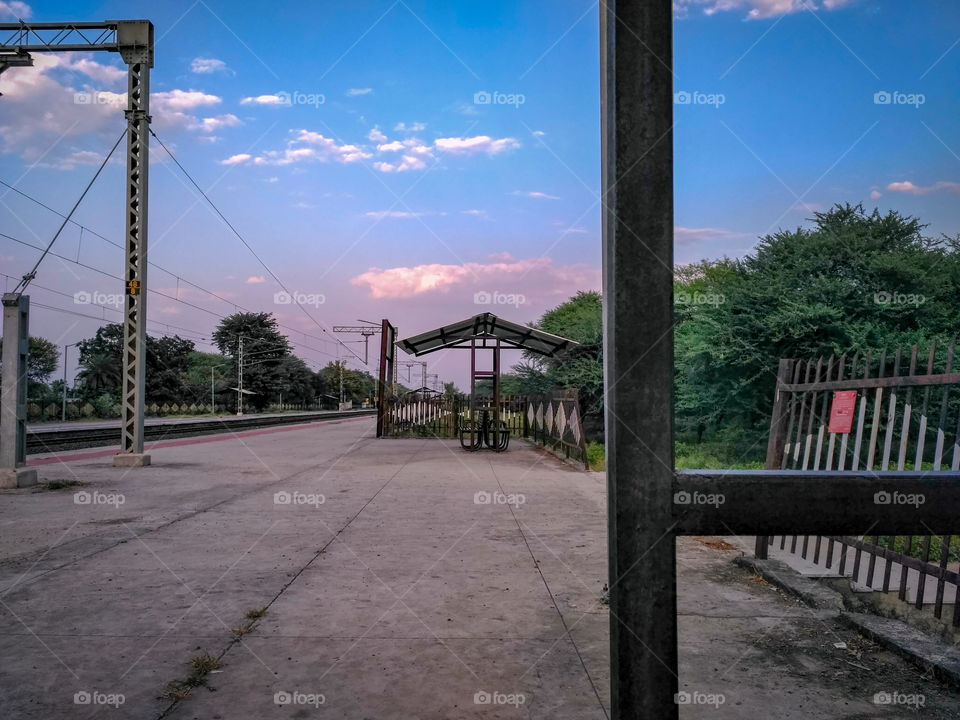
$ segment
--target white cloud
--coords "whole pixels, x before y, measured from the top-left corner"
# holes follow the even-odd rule
[[[204,118],[195,126],[190,129],[202,130],[200,131],[211,133],[225,127],[236,127],[242,123],[237,116],[228,113],[223,115],[208,118]]]
[[[456,137],[446,138],[438,138],[435,142],[436,150],[458,154],[477,154],[484,153],[491,155],[519,147],[520,143],[515,138],[509,137],[494,139],[485,135],[465,138]]]
[[[523,191],[517,190],[510,193],[513,195],[538,199],[560,200],[558,196],[551,195],[541,191]]]
[[[90,134],[112,134],[122,110],[126,105],[126,93],[102,88],[122,82],[126,74],[123,69],[91,60],[77,53],[49,54],[38,53],[34,57],[34,67],[10,68],[0,76],[0,90],[4,111],[0,119],[0,152],[18,154],[25,161],[32,162],[47,154],[52,144],[62,138],[73,138]],[[217,104],[222,100],[214,95],[191,90],[176,89],[151,94],[154,126],[161,130],[173,127],[199,128],[201,121],[186,112],[200,106]],[[57,148],[45,160],[56,166],[63,151]],[[69,157],[63,157],[62,168],[75,164]]]
[[[374,91],[372,88],[366,87],[368,88],[351,88],[347,90],[346,94],[350,97],[362,96],[370,94]]]
[[[219,72],[230,72],[230,70],[224,61],[214,58],[210,58],[196,57],[191,63],[190,69],[192,73],[201,74],[211,74]]]
[[[404,143],[399,141],[393,141],[385,144],[381,144],[377,146],[377,150],[381,152],[388,152],[399,151],[404,149]]]
[[[909,181],[895,182],[889,184],[886,189],[891,192],[904,193],[916,196],[921,196],[941,192],[947,192],[956,195],[960,195],[960,182],[942,181],[937,182],[929,186],[919,186]]]
[[[279,166],[310,161],[326,162],[331,161],[347,164],[372,157],[372,155],[358,146],[350,144],[339,145],[336,141],[321,134],[303,129],[290,131],[294,134],[285,149],[266,151],[255,157],[245,153],[238,154],[220,162],[223,164],[243,164],[249,162],[256,165],[274,165]]]
[[[403,219],[411,219],[421,217],[432,213],[425,212],[391,211],[372,211],[365,213],[366,216],[378,219],[390,218]]]
[[[743,9],[747,11],[746,15],[747,19],[761,19],[775,17],[798,12],[808,9],[813,10],[822,9],[832,11],[848,5],[854,0],[822,0],[822,5],[818,5],[816,0],[673,0],[674,15],[685,18],[694,7],[702,7],[703,13],[709,16],[717,13]]]
[[[484,210],[478,209],[468,209],[462,211],[462,215],[463,214],[480,217],[486,217],[488,213]]]
[[[241,164],[248,161],[253,157],[249,154],[245,153],[239,153],[222,160],[220,164],[224,165],[228,165]]]
[[[374,127],[367,135],[368,139],[374,142],[381,143],[385,142],[388,140],[387,136],[376,127]]]
[[[248,105],[253,104],[257,105],[280,106],[289,105],[290,101],[288,97],[278,94],[266,94],[256,96],[246,97],[241,100],[241,105]]]
[[[89,59],[83,58],[74,61],[69,55],[61,66],[82,73],[95,80],[105,83],[112,84],[117,83],[125,79],[128,73],[125,69],[111,65],[103,64]]]
[[[186,110],[194,109],[198,107],[218,104],[222,101],[220,97],[199,91],[174,89],[170,91],[151,93],[151,100],[154,105],[159,104],[160,108],[166,111],[176,112]]]
[[[246,284],[262,284],[266,282],[265,276],[251,276],[246,280]]]
[[[883,193],[878,190],[877,188],[873,188],[870,193],[870,198],[874,200],[878,199],[883,196]]]
[[[0,18],[7,19],[22,19],[27,20],[31,18],[32,14],[32,8],[27,4],[18,0],[0,0]]]
[[[391,163],[380,161],[374,163],[374,167],[381,172],[389,173],[392,172],[400,172],[423,169],[427,166],[424,160],[416,156],[404,154],[399,161]]]
[[[404,122],[399,122],[394,129],[395,131],[406,132],[420,132],[426,129],[426,124],[421,122],[414,122],[407,126]]]

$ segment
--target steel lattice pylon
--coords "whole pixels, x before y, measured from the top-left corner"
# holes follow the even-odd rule
[[[67,51],[117,51],[128,66],[127,140],[125,206],[126,223],[124,281],[125,285],[121,443],[120,453],[114,459],[115,465],[149,465],[149,456],[143,455],[143,445],[147,277],[147,229],[149,150],[149,76],[154,60],[154,27],[148,20],[125,20],[96,23],[0,23],[0,72],[11,66],[32,65],[31,53]]]

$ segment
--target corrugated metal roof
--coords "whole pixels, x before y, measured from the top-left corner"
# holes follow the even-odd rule
[[[471,340],[475,339],[483,343],[489,340],[500,339],[502,347],[511,347],[527,350],[546,356],[553,357],[578,344],[574,341],[500,318],[490,313],[482,313],[471,318],[416,335],[400,341],[399,345],[406,353],[418,356],[439,350],[454,347],[469,347]],[[478,347],[485,346],[478,343]]]

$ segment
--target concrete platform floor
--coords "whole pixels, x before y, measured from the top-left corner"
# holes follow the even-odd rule
[[[374,440],[372,420],[358,420],[248,434],[152,449],[153,466],[124,470],[101,457],[43,465],[41,476],[80,485],[0,492],[0,718],[182,718],[247,720],[266,718],[605,718],[609,711],[608,610],[602,599],[606,568],[604,476],[584,472],[517,441],[506,454],[464,453],[453,443],[435,440]],[[729,562],[737,551],[718,539],[694,538],[678,542],[681,676],[682,718],[917,718],[916,706],[874,703],[875,692],[924,697],[921,717],[958,718],[959,697],[841,627],[832,618],[800,606]],[[208,653],[220,661],[200,685],[190,688],[191,660]]]

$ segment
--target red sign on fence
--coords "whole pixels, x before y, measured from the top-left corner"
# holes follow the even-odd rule
[[[833,397],[828,432],[845,434],[851,432],[853,423],[853,417],[857,399],[858,391],[853,390],[834,392]]]

